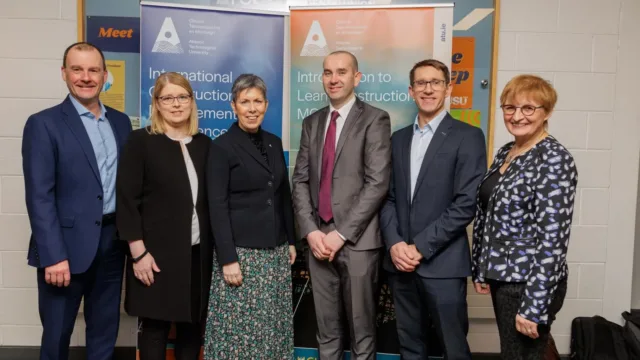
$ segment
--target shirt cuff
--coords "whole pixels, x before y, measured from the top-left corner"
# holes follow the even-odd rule
[[[336,232],[340,237],[343,241],[344,241],[348,240],[341,234],[336,230]]]

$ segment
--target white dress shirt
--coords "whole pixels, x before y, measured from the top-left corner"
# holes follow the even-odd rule
[[[424,126],[420,129],[418,117],[417,115],[414,122],[414,132],[411,145],[410,159],[411,199],[412,200],[416,185],[418,176],[419,175],[424,157],[432,139],[439,125],[447,114],[447,110],[443,110]]]
[[[335,147],[337,147],[338,141],[348,115],[352,108],[355,103],[356,98],[354,94],[351,99],[343,106],[339,109],[334,108],[331,104],[329,107],[329,111],[324,131],[326,139],[326,134],[331,121],[331,115],[335,109],[340,114],[336,120],[336,138]]]
[[[195,205],[197,201],[198,187],[198,180],[197,173],[187,148],[186,149],[186,145],[192,141],[192,137],[190,136],[180,140],[176,139],[171,139],[179,142],[181,147],[187,170],[192,196],[193,205],[192,220],[192,237],[191,241],[192,245],[196,245],[200,243],[200,237],[199,220],[196,211]]]

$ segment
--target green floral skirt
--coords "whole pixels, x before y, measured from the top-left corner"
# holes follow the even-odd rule
[[[292,284],[288,245],[287,243],[272,249],[264,249],[236,248],[243,279],[242,285],[238,287],[229,286],[224,280],[223,274],[214,252],[214,262],[206,326],[204,356],[205,360],[261,359],[268,360],[290,360],[293,355],[293,323]]]

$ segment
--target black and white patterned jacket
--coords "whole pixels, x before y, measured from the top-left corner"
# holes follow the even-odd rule
[[[493,190],[485,214],[478,197],[473,235],[473,281],[482,283],[490,279],[508,282],[526,282],[526,288],[518,314],[535,323],[546,324],[548,320],[548,307],[559,282],[568,276],[566,257],[569,242],[578,175],[573,157],[567,149],[551,136],[547,136],[530,150],[514,160],[501,177]],[[510,142],[499,150],[483,181],[502,166],[509,151],[514,143]]]

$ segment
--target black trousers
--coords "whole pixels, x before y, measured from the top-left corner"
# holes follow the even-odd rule
[[[198,360],[202,344],[202,334],[204,315],[201,305],[200,296],[201,286],[200,245],[194,245],[192,249],[191,294],[185,294],[185,296],[191,296],[192,322],[175,322],[176,330],[175,348],[174,349],[176,360]],[[171,326],[173,322],[169,321],[146,318],[141,318],[140,322],[138,338],[138,345],[140,356],[140,360],[162,360],[166,359],[166,349]]]
[[[413,273],[389,273],[389,281],[392,291],[396,315],[396,323],[400,348],[401,360],[423,360],[428,358],[428,342],[437,339],[427,339],[427,328],[430,316],[433,322],[444,352],[444,360],[471,360],[472,356],[466,338],[469,326],[466,300],[467,288],[466,278],[439,279],[433,278],[425,278]]]
[[[518,332],[515,325],[516,317],[521,304],[521,299],[525,291],[526,283],[512,283],[490,280],[489,282],[494,310],[499,332],[501,351],[501,358],[505,360],[539,360],[543,359],[546,347],[549,339],[550,327],[556,316],[563,304],[567,289],[567,278],[560,282],[549,307],[549,314],[548,323],[544,325],[538,325],[538,332],[539,336],[536,340],[531,338]]]

